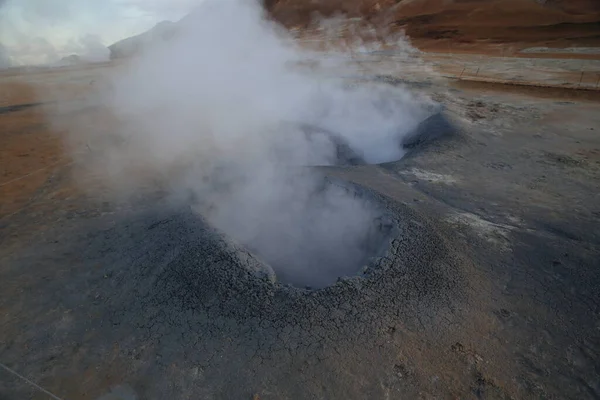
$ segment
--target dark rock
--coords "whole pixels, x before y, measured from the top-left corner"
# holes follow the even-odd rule
[[[420,123],[414,131],[404,137],[402,141],[402,147],[405,149],[416,149],[414,148],[425,146],[438,139],[456,134],[457,130],[456,128],[443,112],[439,111],[429,117]]]

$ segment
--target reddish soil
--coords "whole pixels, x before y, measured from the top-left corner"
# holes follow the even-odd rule
[[[579,101],[600,102],[600,91],[595,90],[575,89],[568,89],[544,86],[526,85],[469,80],[456,80],[450,84],[453,88],[470,91],[490,91],[496,93],[503,93],[518,94],[541,99],[549,99],[559,101]]]
[[[51,189],[49,185],[58,171],[61,171],[71,163],[70,157],[65,154],[62,133],[54,129],[50,126],[39,102],[41,96],[30,86],[23,83],[6,83],[0,84],[0,93],[5,94],[0,100],[0,124],[3,128],[0,137],[0,190],[0,220],[25,210],[30,213],[43,212],[45,203],[50,204],[79,192],[73,184]]]
[[[310,26],[316,15],[327,17],[341,14],[351,18],[359,17],[378,28],[387,27],[397,30],[404,30],[416,46],[426,51],[448,51],[449,46],[454,51],[497,54],[504,51],[506,55],[514,54],[521,49],[534,46],[557,48],[576,46],[595,47],[600,46],[600,2],[593,0],[565,1],[547,1],[543,4],[533,0],[359,0],[352,1],[340,0],[322,0],[318,2],[302,0],[267,0],[266,5],[273,17],[288,27],[305,28]],[[598,58],[594,55],[569,55],[569,58]]]

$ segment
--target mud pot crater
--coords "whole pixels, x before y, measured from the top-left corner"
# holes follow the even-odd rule
[[[397,162],[405,156],[423,150],[435,142],[458,135],[458,129],[448,116],[441,105],[437,105],[412,129],[405,133],[399,127],[395,144],[393,139],[391,145],[397,147],[397,157],[393,157],[373,163],[366,161],[361,151],[353,148],[350,142],[341,135],[321,127],[305,124],[300,127],[306,138],[310,143],[327,142],[334,150],[334,156],[327,165],[342,166],[351,166]],[[313,166],[321,165],[317,163]]]
[[[259,222],[251,235],[243,235],[236,231],[223,232],[247,250],[263,263],[268,275],[279,284],[310,290],[321,289],[335,284],[338,280],[362,275],[381,257],[385,256],[391,242],[399,233],[398,224],[381,204],[363,189],[347,183],[329,178],[324,178],[315,186],[310,188],[310,192],[299,196],[301,201],[295,202],[290,199],[283,199],[284,206],[276,205],[269,217]],[[209,217],[205,219],[220,229],[219,222],[215,222]],[[203,214],[199,208],[191,207],[196,214]]]

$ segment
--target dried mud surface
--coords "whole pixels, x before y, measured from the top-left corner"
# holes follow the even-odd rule
[[[64,399],[97,399],[110,393],[117,398],[176,398],[223,399],[384,398],[548,398],[591,399],[600,397],[600,289],[600,137],[600,103],[585,100],[541,97],[483,88],[457,87],[440,78],[419,86],[409,83],[412,90],[426,92],[444,105],[450,134],[412,149],[401,161],[387,164],[318,168],[324,175],[353,184],[384,207],[401,227],[384,258],[375,260],[364,277],[347,279],[321,291],[305,291],[276,284],[254,272],[262,263],[184,207],[165,203],[159,193],[142,193],[134,203],[118,203],[103,196],[101,191],[82,193],[73,178],[78,168],[63,151],[61,133],[47,124],[39,106],[20,109],[13,106],[34,103],[37,97],[26,91],[33,85],[67,85],[75,96],[101,72],[81,70],[48,76],[3,77],[1,88],[13,88],[0,106],[2,177],[0,186],[0,361]],[[46,398],[25,384],[0,370],[0,395],[3,399]]]

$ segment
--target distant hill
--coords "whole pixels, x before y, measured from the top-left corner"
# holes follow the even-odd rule
[[[170,21],[163,21],[158,24],[148,31],[143,33],[120,41],[109,46],[110,54],[110,59],[118,59],[132,56],[138,53],[146,46],[156,42],[169,40],[177,34],[178,28],[178,24]]]
[[[600,47],[600,0],[263,0],[269,16],[288,28],[304,29],[309,27],[315,16],[329,17],[343,15],[349,18],[358,18],[377,27],[384,27],[392,31],[404,30],[417,47],[436,49],[440,46],[448,50],[448,43],[460,45],[490,46],[507,43],[522,48],[535,45],[561,47],[579,46]],[[145,33],[118,42],[109,47],[112,59],[126,57],[136,54],[146,45],[160,41],[168,40],[177,34],[180,25],[187,17],[177,23],[164,21]]]
[[[578,14],[583,14],[596,13],[600,12],[600,1],[596,0],[540,0],[541,3],[549,7],[554,7],[562,10],[569,13]]]
[[[60,65],[76,65],[82,63],[83,61],[79,55],[73,54],[62,58],[59,62]]]
[[[373,26],[405,31],[415,45],[423,49],[448,48],[448,43],[469,46],[474,45],[491,47],[496,44],[513,44],[518,47],[537,45],[561,47],[578,46],[600,47],[600,0],[265,0],[265,5],[273,18],[289,28],[307,28],[316,14],[327,17],[341,14],[351,18],[360,18]]]
[[[600,0],[265,0],[265,6],[276,20],[287,26],[308,26],[315,13],[328,17],[340,13],[350,17],[361,17],[374,22],[385,22],[397,25],[410,22],[413,17],[415,24],[426,25],[433,23],[446,26],[476,26],[487,25],[509,27],[524,27],[545,26],[562,23],[579,23],[598,22],[600,18]]]

